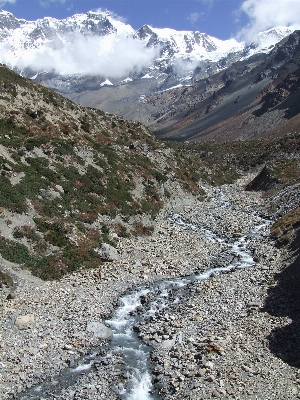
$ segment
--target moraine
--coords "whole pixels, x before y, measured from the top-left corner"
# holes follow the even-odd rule
[[[77,376],[86,373],[93,376],[99,367],[109,365],[114,357],[118,357],[121,367],[115,375],[114,391],[117,397],[130,400],[138,399],[142,400],[163,398],[166,384],[155,377],[151,380],[151,370],[154,366],[150,362],[150,355],[152,346],[162,349],[171,349],[180,346],[182,342],[182,332],[161,335],[156,332],[147,332],[146,328],[152,320],[155,326],[157,317],[171,307],[186,303],[190,287],[196,282],[207,280],[223,273],[232,272],[239,268],[247,268],[255,265],[251,252],[248,248],[249,243],[258,239],[261,233],[266,234],[269,223],[258,215],[252,207],[247,206],[241,211],[237,206],[238,201],[232,194],[232,188],[226,187],[212,191],[209,201],[179,215],[174,213],[166,222],[179,233],[183,232],[191,237],[196,235],[214,251],[217,257],[211,257],[210,261],[193,260],[197,265],[198,272],[181,278],[169,279],[138,286],[121,297],[119,301],[119,306],[105,323],[112,328],[113,336],[107,354],[99,353],[99,349],[95,349],[94,353],[80,361],[73,368],[65,370],[61,375],[54,380],[55,384],[52,388],[48,381],[20,395],[21,399],[53,398],[54,394],[62,398],[71,390]],[[230,230],[224,223],[224,214],[230,218]]]

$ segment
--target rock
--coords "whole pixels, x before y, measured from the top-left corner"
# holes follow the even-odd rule
[[[217,344],[213,344],[209,345],[206,349],[208,351],[213,351],[221,353],[224,352],[224,348],[221,346]]]
[[[213,369],[214,367],[214,366],[213,362],[209,361],[205,363],[204,366],[206,369]]]
[[[59,192],[58,192],[51,188],[52,189],[39,189],[39,193],[42,198],[48,200],[54,200],[61,197]]]
[[[15,322],[15,326],[19,328],[20,330],[24,330],[33,327],[35,323],[35,318],[33,314],[28,314],[26,315],[17,317]]]
[[[14,283],[13,280],[9,274],[8,276],[8,274],[1,271],[0,272],[0,282],[1,282],[3,286],[4,285],[10,287],[8,286],[13,286]]]
[[[255,370],[252,368],[246,365],[242,365],[242,369],[247,372],[251,373],[255,373]]]
[[[199,369],[198,372],[197,370],[195,374],[197,377],[201,377],[205,375],[206,371],[206,369],[204,368]]]
[[[13,171],[13,169],[8,163],[4,163],[3,166],[3,168],[4,170],[9,172]]]
[[[9,293],[7,296],[7,300],[10,300],[15,299],[16,295],[15,297],[15,293]]]
[[[108,339],[112,337],[113,333],[113,331],[105,325],[99,322],[88,322],[87,325],[87,331],[89,332],[93,332],[94,336],[101,339]]]
[[[113,241],[119,241],[120,238],[119,237],[115,232],[113,232],[109,234],[109,239]]]
[[[175,344],[176,340],[176,338],[174,338],[170,340],[163,340],[159,345],[160,348],[164,349],[168,349],[172,348]]]
[[[55,184],[55,188],[58,192],[63,193],[64,193],[64,190],[62,186],[57,184],[56,186]]]
[[[100,248],[94,250],[98,253],[102,261],[109,261],[107,262],[115,261],[119,260],[119,256],[116,248],[106,243],[102,243],[100,247]]]
[[[39,351],[39,349],[35,347],[30,347],[29,346],[28,351],[31,355],[36,355]]]
[[[212,382],[217,378],[213,375],[208,376],[206,379],[208,382]]]
[[[154,385],[156,389],[160,391],[161,390],[167,387],[167,386],[166,382],[157,382],[159,383],[155,383],[155,385]]]
[[[248,303],[248,307],[260,307],[261,303],[261,301],[257,300],[253,300]]]
[[[71,368],[76,368],[77,365],[75,360],[74,359],[70,359],[66,361],[70,369]]]
[[[65,344],[63,347],[64,350],[72,350],[73,348],[73,346],[71,345]]]

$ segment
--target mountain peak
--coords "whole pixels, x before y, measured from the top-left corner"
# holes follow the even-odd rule
[[[293,32],[293,29],[285,26],[278,26],[268,30],[258,33],[256,37],[253,40],[246,44],[246,57],[252,56],[253,54],[264,53],[269,53],[274,47],[278,43]]]
[[[171,70],[174,77],[187,78],[187,83],[192,78],[195,70],[201,71],[200,76],[206,77],[240,59],[244,59],[254,54],[270,51],[275,44],[292,31],[287,27],[279,27],[259,34],[254,41],[246,45],[233,39],[227,40],[220,40],[200,31],[179,31],[168,28],[155,28],[146,24],[136,31],[129,25],[108,11],[104,10],[89,11],[85,14],[76,14],[65,19],[45,18],[34,21],[26,21],[15,18],[13,14],[2,10],[0,14],[0,61],[10,66],[29,77],[34,76],[40,72],[54,73],[58,76],[95,75],[109,80],[120,79],[120,82],[129,76],[155,77],[162,84],[162,74],[169,75]]]

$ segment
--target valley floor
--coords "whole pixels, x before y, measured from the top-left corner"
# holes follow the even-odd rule
[[[82,374],[72,386],[55,392],[56,376],[60,370],[76,366],[75,361],[96,346],[105,353],[108,342],[95,336],[89,328],[91,322],[105,321],[115,307],[121,294],[140,283],[187,275],[231,263],[234,255],[228,252],[227,244],[248,233],[268,218],[260,193],[243,191],[245,179],[235,184],[214,189],[206,187],[208,196],[204,201],[188,198],[170,201],[157,220],[153,236],[118,240],[120,260],[101,265],[98,269],[81,271],[56,282],[43,282],[3,260],[1,269],[11,275],[15,280],[14,298],[7,300],[8,289],[0,288],[1,304],[0,347],[0,399],[16,399],[24,390],[45,380],[49,381],[50,398],[69,399],[119,399],[115,391],[116,383],[123,378],[121,363],[117,355],[87,374]],[[229,399],[300,399],[299,334],[292,315],[288,313],[288,300],[277,281],[284,268],[292,264],[292,260],[286,250],[278,250],[269,236],[269,227],[263,226],[257,235],[246,236],[256,264],[249,268],[235,269],[227,273],[213,274],[206,280],[196,281],[187,286],[185,295],[179,302],[164,310],[149,321],[141,323],[139,335],[154,348],[151,357],[154,388],[158,391],[161,399],[207,399],[211,397]],[[202,231],[177,224],[169,217],[176,213],[185,221],[209,230],[223,239],[222,243],[211,240]]]

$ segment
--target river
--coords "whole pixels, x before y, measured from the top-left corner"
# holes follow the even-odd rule
[[[219,265],[200,273],[141,285],[124,294],[119,300],[119,305],[109,319],[104,322],[112,329],[113,333],[107,354],[101,354],[94,348],[92,353],[77,361],[76,367],[62,371],[53,382],[45,382],[20,394],[19,398],[23,400],[55,398],[61,392],[62,388],[66,388],[74,384],[78,376],[91,371],[95,365],[103,363],[117,353],[123,360],[122,379],[116,377],[115,389],[120,399],[133,400],[155,400],[161,398],[152,383],[150,357],[151,347],[145,344],[138,336],[139,324],[157,314],[163,309],[180,302],[184,299],[187,286],[194,282],[208,279],[213,275],[233,271],[238,268],[251,268],[255,263],[248,245],[251,238],[258,236],[261,230],[270,223],[262,218],[255,217],[257,223],[249,232],[230,242],[206,227],[186,220],[179,213],[169,216],[170,223],[184,230],[199,231],[209,240],[220,246],[225,246],[227,252],[232,260],[228,265]],[[180,337],[174,337],[173,342],[180,341]]]

